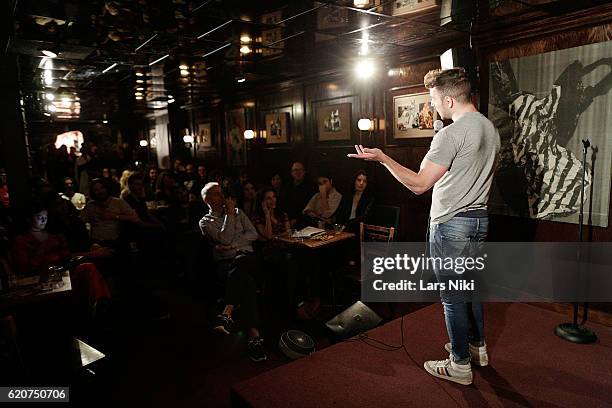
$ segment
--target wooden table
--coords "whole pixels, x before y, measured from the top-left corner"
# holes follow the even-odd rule
[[[71,293],[72,288],[69,274],[62,275],[62,283],[55,286],[49,289],[42,289],[38,284],[39,276],[34,276],[17,279],[16,287],[4,294],[0,295],[0,308],[16,306],[22,304],[49,300],[58,297],[62,297]]]
[[[337,232],[333,230],[328,230],[323,234],[323,237],[318,239],[314,238],[308,238],[302,239],[286,237],[277,237],[276,239],[283,242],[289,243],[289,244],[308,248],[313,249],[317,249],[356,237],[356,234],[348,232]]]

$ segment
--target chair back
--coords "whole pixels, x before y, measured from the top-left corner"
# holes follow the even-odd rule
[[[400,219],[400,207],[396,206],[386,205],[375,205],[370,216],[369,216],[367,221],[372,224],[389,228],[394,227],[396,234],[399,227]]]
[[[362,221],[360,224],[360,242],[385,242],[389,243],[393,241],[395,234],[395,227],[385,227],[376,225],[368,224],[364,224]]]

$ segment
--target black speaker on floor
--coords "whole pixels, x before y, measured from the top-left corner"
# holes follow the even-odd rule
[[[470,80],[472,91],[473,93],[477,93],[479,88],[478,73],[476,58],[472,49],[468,47],[463,47],[459,48],[453,48],[449,49],[440,55],[440,63],[442,69],[448,69],[456,67],[464,67]]]
[[[378,325],[383,320],[376,313],[359,300],[357,302],[327,322],[326,325],[331,331],[336,339],[344,339],[352,337],[364,331],[370,330]]]

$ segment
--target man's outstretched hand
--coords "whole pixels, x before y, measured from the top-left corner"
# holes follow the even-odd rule
[[[376,148],[366,148],[361,145],[355,145],[356,154],[349,154],[346,156],[353,158],[363,159],[369,161],[382,161],[384,154],[380,149]]]

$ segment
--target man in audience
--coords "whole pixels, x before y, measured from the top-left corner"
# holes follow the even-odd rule
[[[64,179],[64,191],[61,195],[62,198],[70,201],[74,205],[77,210],[82,210],[85,206],[87,200],[84,194],[75,191],[74,186],[74,181],[69,176]]]
[[[429,232],[429,256],[442,259],[464,257],[477,251],[486,238],[488,230],[487,203],[495,170],[496,158],[500,148],[500,136],[493,123],[479,112],[472,102],[470,81],[463,68],[453,68],[446,70],[432,70],[424,78],[425,87],[429,89],[433,105],[442,119],[452,119],[453,123],[438,132],[434,137],[417,173],[401,165],[377,148],[365,148],[360,145],[355,145],[357,153],[348,156],[381,163],[399,182],[416,194],[422,194],[433,187]],[[444,348],[451,353],[447,359],[426,361],[424,367],[428,373],[436,377],[466,385],[471,384],[473,379],[471,363],[481,366],[489,364],[484,334],[484,326],[482,305],[473,294],[458,290],[442,289],[440,295],[444,309],[445,319],[450,341]],[[462,275],[454,270],[434,267],[437,279],[446,284]]]
[[[201,191],[208,182],[209,180],[206,167],[201,164],[197,166],[197,172],[191,192],[195,194],[199,195]]]
[[[125,222],[133,224],[139,224],[140,220],[136,212],[123,200],[110,195],[103,179],[93,179],[90,184],[90,192],[92,200],[84,208],[81,213],[81,219],[86,223],[90,223],[90,234],[93,241],[102,245],[113,248],[117,248],[120,244],[121,223]]]
[[[304,163],[297,161],[292,164],[291,171],[291,175],[292,179],[290,183],[287,183],[281,195],[281,202],[289,217],[292,227],[298,228],[304,225],[303,211],[306,205],[316,191],[316,187],[306,179],[306,172]]]
[[[212,182],[206,185],[201,192],[203,201],[209,206],[209,213],[200,220],[200,228],[203,234],[213,246],[213,256],[217,277],[225,281],[226,294],[224,311],[217,318],[217,323],[214,330],[230,335],[234,323],[232,317],[234,310],[239,306],[245,318],[249,339],[248,347],[250,359],[256,362],[267,360],[267,356],[263,346],[263,340],[260,336],[256,295],[256,285],[253,275],[257,268],[256,259],[253,252],[252,242],[256,240],[258,236],[255,228],[243,212],[235,207],[235,201],[231,198],[227,199],[218,183]]]
[[[333,186],[332,177],[328,174],[323,174],[318,177],[319,192],[313,195],[303,211],[306,216],[311,217],[309,218],[321,228],[321,223],[326,224],[330,222],[340,203],[342,196]]]
[[[195,176],[194,166],[192,163],[188,163],[185,167],[185,172],[183,176],[182,183],[187,189],[189,191],[191,191],[194,185],[195,181],[196,175]]]
[[[155,201],[156,186],[158,174],[158,170],[155,166],[148,169],[148,173],[145,178],[145,191],[146,201]]]

